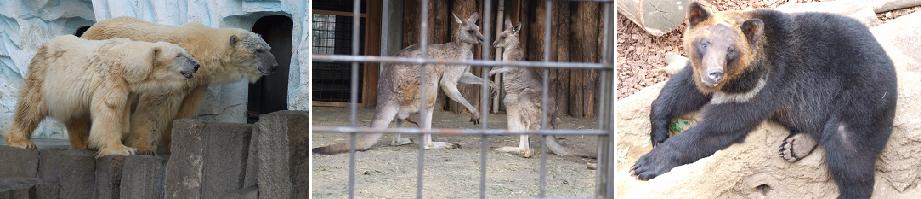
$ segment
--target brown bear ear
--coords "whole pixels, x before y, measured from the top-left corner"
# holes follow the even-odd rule
[[[687,13],[689,25],[691,26],[695,26],[701,22],[705,21],[711,17],[711,15],[710,11],[706,9],[703,5],[697,2],[691,2],[689,6],[688,15]]]
[[[236,46],[237,43],[239,39],[236,35],[232,35],[229,40],[231,46]]]
[[[762,20],[758,19],[751,19],[744,21],[741,26],[742,33],[743,32],[746,36],[746,37],[750,44],[755,44],[758,40],[763,31],[763,29],[764,25]]]

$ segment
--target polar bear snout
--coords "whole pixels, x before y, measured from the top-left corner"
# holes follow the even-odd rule
[[[258,60],[259,63],[257,68],[259,72],[263,75],[269,75],[273,73],[277,69],[279,64],[278,63],[275,58],[273,54],[266,52],[268,51],[262,51],[266,53],[261,53],[257,54],[259,61]]]
[[[183,58],[182,63],[180,68],[180,72],[186,79],[190,79],[194,77],[193,74],[198,71],[199,67],[200,69],[200,64],[189,56],[180,56]]]

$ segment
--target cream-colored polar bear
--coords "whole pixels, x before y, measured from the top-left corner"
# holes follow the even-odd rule
[[[15,113],[15,118],[6,137],[7,144],[14,147],[26,149],[37,148],[30,139],[32,133],[39,123],[48,116],[66,125],[72,147],[76,149],[95,148],[99,149],[98,156],[111,155],[131,155],[136,150],[122,144],[122,134],[126,124],[129,96],[136,93],[157,92],[180,89],[193,75],[198,68],[198,63],[182,48],[176,45],[163,42],[156,43],[133,41],[127,39],[87,40],[68,35],[55,38],[43,45],[32,59]]]
[[[270,73],[278,65],[274,56],[269,52],[270,46],[257,34],[237,28],[210,28],[197,23],[191,23],[181,26],[160,25],[128,17],[120,17],[99,21],[87,30],[81,37],[88,39],[128,38],[134,40],[155,42],[164,41],[176,44],[184,48],[201,63],[202,68],[191,81],[180,90],[164,93],[150,93],[139,96],[138,105],[131,115],[131,126],[127,144],[138,149],[141,153],[153,153],[157,145],[151,137],[159,135],[160,139],[159,146],[169,146],[171,122],[176,119],[193,117],[206,93],[209,84],[223,84],[245,79],[254,82],[263,75]]]

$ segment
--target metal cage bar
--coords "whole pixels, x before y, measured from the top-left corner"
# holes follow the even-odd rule
[[[450,60],[429,58],[427,53],[428,45],[428,0],[421,0],[419,46],[421,57],[371,56],[362,56],[359,51],[360,9],[362,0],[354,0],[353,11],[352,55],[325,55],[313,54],[313,61],[351,62],[350,113],[350,126],[314,126],[312,132],[349,134],[348,187],[348,198],[355,198],[356,141],[359,134],[384,133],[417,134],[421,143],[418,147],[416,197],[421,199],[423,195],[424,161],[425,153],[424,137],[434,135],[463,136],[480,136],[480,167],[479,198],[486,198],[486,176],[488,136],[522,135],[526,134],[541,136],[540,145],[539,197],[543,198],[546,194],[546,168],[547,136],[565,136],[580,135],[599,136],[598,174],[596,180],[596,197],[613,198],[615,193],[613,184],[614,174],[610,169],[616,162],[616,142],[614,112],[614,103],[616,91],[614,38],[616,22],[613,18],[617,12],[612,0],[566,0],[573,2],[594,2],[603,3],[603,19],[604,29],[603,50],[601,63],[558,62],[550,60],[553,0],[545,0],[546,5],[544,21],[543,61],[494,61],[489,59],[491,45],[483,45],[481,53],[484,60]],[[419,128],[398,128],[375,129],[358,126],[358,94],[360,62],[373,63],[381,63],[381,67],[390,67],[385,63],[398,63],[421,64],[424,75],[428,73],[432,64],[480,66],[484,83],[481,87],[480,98],[480,117],[483,121],[479,129],[432,129],[430,125]],[[541,119],[541,129],[533,131],[511,131],[504,129],[490,129],[488,125],[489,100],[488,71],[493,66],[542,68]],[[587,69],[600,71],[599,80],[598,129],[548,129],[549,118],[547,117],[549,93],[549,73],[551,68],[556,69],[570,68],[575,69]],[[484,0],[484,19],[482,20],[487,43],[491,43],[492,0]],[[430,111],[427,107],[419,110],[422,124],[431,124]],[[426,91],[430,80],[423,75],[420,81],[421,90]],[[384,10],[383,15],[384,21],[383,28],[389,27],[389,10]],[[423,105],[427,104],[427,98],[423,97],[419,100]],[[387,37],[382,39],[385,46],[390,44]],[[388,1],[384,1],[384,9],[389,7]]]
[[[427,41],[428,33],[428,0],[421,0],[420,29],[420,50],[421,58],[424,58],[428,57],[427,49],[428,45]],[[417,198],[421,199],[423,195],[424,164],[425,142],[425,136],[431,136],[431,134],[419,134],[419,138],[420,142],[417,154]],[[423,130],[430,130],[431,126],[431,119],[428,115],[433,114],[428,111],[435,111],[433,110],[429,110],[427,106],[428,97],[421,97],[420,104],[421,111],[419,115],[423,126]],[[426,92],[428,89],[428,79],[426,76],[431,70],[429,64],[422,64],[423,72],[420,76],[421,92]]]
[[[489,100],[488,72],[490,68],[486,67],[481,67],[481,77],[482,79],[479,108],[480,107],[481,128],[484,130],[488,130],[488,116],[489,108],[488,104]],[[479,151],[480,159],[480,172],[479,195],[481,199],[486,199],[486,171],[487,159],[486,155],[488,146],[487,145],[487,135],[483,134],[480,138],[480,147]],[[492,10],[491,8],[492,0],[485,0],[484,7],[484,17],[482,21],[483,23],[486,44],[491,44],[491,37],[490,33],[491,28]],[[481,45],[482,47],[481,54],[482,52],[481,58],[484,59],[489,60],[490,50],[490,45]]]
[[[354,127],[358,127],[357,115],[359,74],[358,70],[360,69],[357,62],[353,62],[351,67],[350,110],[350,125]],[[355,153],[357,138],[356,132],[350,133],[349,146],[350,144],[349,153],[349,183],[348,192],[349,198],[354,198],[355,172]],[[352,45],[352,56],[359,56],[360,15],[360,0],[354,0],[353,10]]]
[[[608,70],[613,70],[610,66],[600,63],[574,62],[533,61],[502,61],[480,60],[457,60],[435,59],[429,59],[409,57],[381,56],[357,56],[335,55],[331,55],[313,54],[313,61],[340,62],[387,62],[398,63],[421,64],[434,64],[457,65],[497,66],[529,67],[542,68],[574,68],[585,69]]]
[[[553,0],[546,0],[544,23],[543,60],[545,62],[550,62],[550,48],[551,44],[550,42],[552,22],[552,14]],[[543,68],[541,103],[541,110],[540,129],[543,130],[547,129],[548,120],[547,115],[549,109],[548,105],[549,91],[549,68]],[[545,198],[546,180],[546,142],[547,138],[545,135],[541,135],[540,143],[539,166],[539,198]]]

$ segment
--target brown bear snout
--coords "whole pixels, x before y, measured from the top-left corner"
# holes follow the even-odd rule
[[[721,68],[713,67],[714,68],[709,68],[705,70],[705,72],[701,77],[701,81],[707,85],[708,86],[714,86],[720,82],[724,76],[723,70]]]

